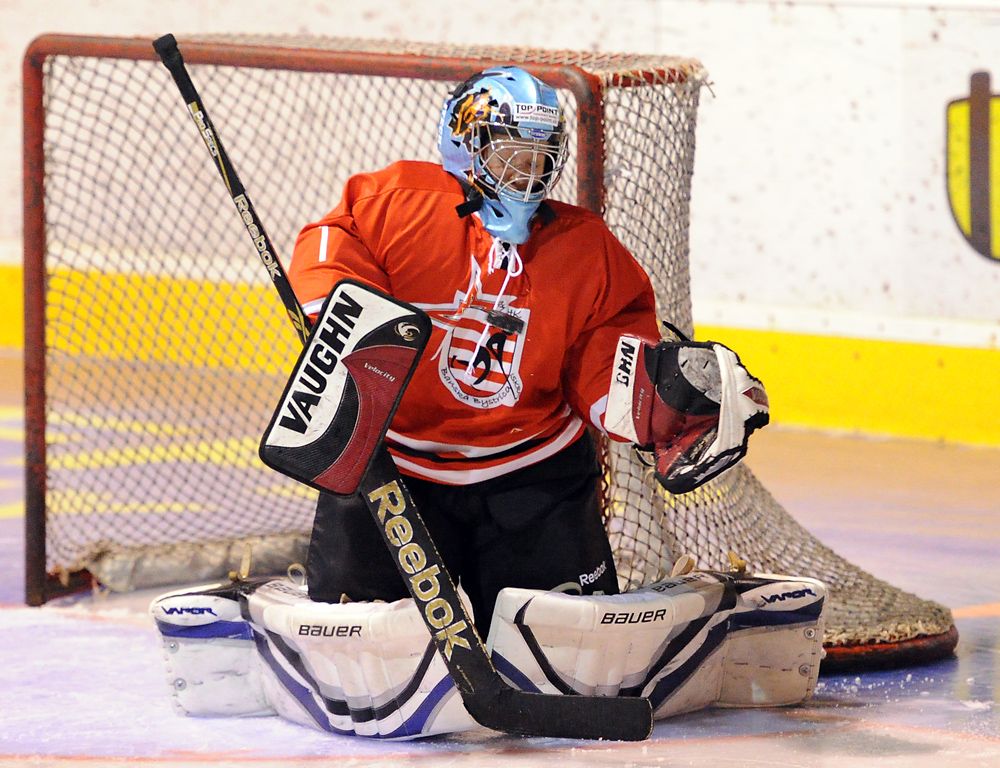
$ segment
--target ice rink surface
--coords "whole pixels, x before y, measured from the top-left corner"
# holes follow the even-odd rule
[[[0,529],[0,766],[138,765],[199,767],[324,765],[377,767],[382,766],[692,766],[879,768],[1000,767],[1000,491],[1000,450],[820,434],[770,427],[753,438],[748,463],[765,485],[798,520],[834,550],[888,582],[954,609],[960,638],[956,656],[938,663],[887,672],[821,677],[816,696],[804,705],[772,710],[708,710],[658,722],[650,741],[636,744],[517,738],[486,731],[413,742],[378,742],[327,735],[274,718],[198,719],[174,714],[163,672],[158,634],[146,612],[150,599],[163,590],[125,595],[83,595],[35,609],[23,606],[23,415],[11,359],[2,358],[0,364]]]

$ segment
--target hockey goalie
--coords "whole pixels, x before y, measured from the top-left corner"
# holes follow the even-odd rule
[[[532,701],[591,697],[649,703],[658,719],[708,706],[773,706],[800,702],[812,693],[822,653],[824,586],[813,579],[697,569],[679,562],[671,578],[622,595],[602,518],[595,432],[650,453],[653,476],[665,493],[690,493],[743,458],[750,434],[768,422],[768,397],[733,351],[718,343],[661,339],[650,280],[597,214],[548,198],[568,157],[564,118],[554,90],[518,67],[497,67],[462,82],[444,105],[437,134],[442,164],[405,161],[349,180],[337,208],[300,232],[288,276],[314,327],[260,447],[264,462],[320,490],[306,564],[292,578],[247,580],[162,595],[150,607],[164,642],[169,681],[177,707],[190,715],[276,715],[333,733],[395,739],[467,730],[490,720],[473,707],[484,679],[497,676]]]

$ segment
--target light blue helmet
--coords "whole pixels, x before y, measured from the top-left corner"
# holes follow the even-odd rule
[[[518,67],[504,66],[485,70],[460,85],[445,104],[439,121],[438,144],[445,169],[471,185],[473,198],[481,196],[480,218],[488,232],[499,239],[518,244],[527,242],[531,218],[557,181],[567,159],[565,121],[555,90]]]

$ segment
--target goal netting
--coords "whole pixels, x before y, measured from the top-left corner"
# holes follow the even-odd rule
[[[296,354],[299,343],[168,74],[156,59],[149,40],[45,36],[25,55],[25,235],[29,602],[38,604],[87,582],[118,591],[226,577],[251,544],[256,572],[279,572],[303,558],[313,512],[313,492],[262,466],[256,448]],[[333,208],[349,175],[403,159],[436,161],[436,124],[441,105],[456,83],[491,63],[521,63],[557,88],[571,129],[571,157],[554,196],[601,211],[613,232],[647,269],[657,293],[659,315],[690,334],[692,328],[688,260],[688,218],[697,106],[706,73],[697,61],[682,58],[313,38],[191,38],[179,40],[188,68],[279,255],[288,258],[299,229]],[[813,576],[829,584],[827,664],[881,664],[948,653],[956,641],[950,611],[881,582],[833,553],[797,524],[743,465],[691,493],[675,497],[660,490],[626,446],[605,445],[607,523],[623,589],[663,579],[680,553],[692,553],[703,568],[728,569],[731,550],[755,570]]]

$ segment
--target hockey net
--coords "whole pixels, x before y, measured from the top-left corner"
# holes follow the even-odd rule
[[[119,591],[226,577],[251,544],[255,572],[272,573],[303,559],[314,506],[313,492],[263,467],[255,449],[298,350],[298,341],[166,70],[155,60],[150,41],[47,36],[35,41],[25,58],[25,205],[28,600],[35,605],[88,583]],[[554,196],[602,211],[613,232],[647,269],[657,293],[659,315],[690,334],[692,330],[688,261],[688,212],[698,98],[706,75],[698,61],[678,58],[332,39],[182,38],[180,51],[279,255],[289,255],[299,228],[333,208],[349,175],[405,158],[435,161],[436,122],[441,105],[456,83],[492,63],[521,63],[558,88],[572,134],[572,155]],[[624,590],[667,577],[679,554],[693,553],[700,567],[727,570],[732,550],[754,570],[819,577],[829,588],[826,666],[877,665],[947,654],[956,642],[950,611],[881,582],[838,556],[801,528],[742,465],[692,493],[674,497],[660,490],[625,445],[605,445],[607,522]]]

